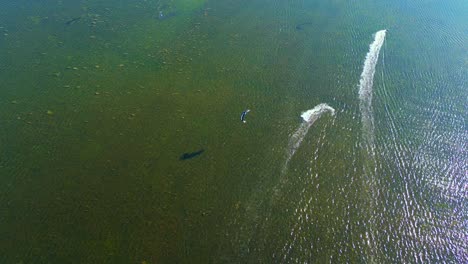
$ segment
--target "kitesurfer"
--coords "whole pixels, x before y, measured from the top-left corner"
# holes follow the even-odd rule
[[[247,123],[246,122],[245,118],[248,112],[250,112],[250,109],[246,109],[246,110],[242,112],[241,116],[241,120],[243,123]]]

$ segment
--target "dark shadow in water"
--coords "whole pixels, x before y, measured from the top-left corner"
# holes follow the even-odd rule
[[[77,22],[81,19],[81,15],[80,17],[76,17],[69,20],[65,22],[65,25],[69,26]]]
[[[297,24],[295,28],[297,29],[295,30],[303,30],[304,28],[304,26],[311,25],[315,24],[312,22],[304,22],[306,23]]]
[[[200,155],[204,152],[204,149],[202,149],[195,152],[187,153],[182,154],[179,159],[180,160],[182,161],[185,160],[191,159],[196,157]]]

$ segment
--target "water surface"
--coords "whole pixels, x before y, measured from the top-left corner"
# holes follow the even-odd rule
[[[178,263],[467,263],[467,139],[466,110],[468,65],[467,1],[285,1],[121,0],[58,1],[0,0],[0,206],[0,263]],[[372,142],[368,136],[359,97],[360,81],[369,48],[379,30],[388,30],[375,63],[371,98]],[[288,147],[297,130],[303,125],[302,113],[324,102],[335,110],[335,115],[323,114],[311,124],[291,156]],[[238,119],[243,110],[252,109],[245,124]]]

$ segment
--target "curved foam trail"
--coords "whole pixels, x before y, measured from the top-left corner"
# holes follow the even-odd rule
[[[301,116],[305,122],[312,123],[316,121],[324,112],[329,111],[330,111],[333,116],[335,113],[335,109],[324,103],[318,105],[312,109],[306,111],[301,114]]]
[[[313,108],[302,113],[301,116],[304,121],[295,132],[290,139],[288,148],[287,157],[285,164],[283,168],[283,173],[285,170],[290,160],[300,146],[310,127],[314,122],[320,118],[323,113],[330,112],[333,116],[335,113],[335,109],[324,103],[321,103]]]
[[[370,46],[364,63],[363,72],[361,73],[361,77],[359,85],[359,89],[360,109],[362,118],[363,130],[363,137],[367,145],[373,152],[374,146],[374,122],[372,104],[372,94],[373,80],[375,72],[376,64],[377,64],[380,50],[384,42],[386,34],[386,30],[381,30],[376,32],[374,42]]]

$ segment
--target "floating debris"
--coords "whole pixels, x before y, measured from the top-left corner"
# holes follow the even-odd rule
[[[46,114],[47,113],[48,115],[52,115],[55,113],[51,110],[47,110]]]

